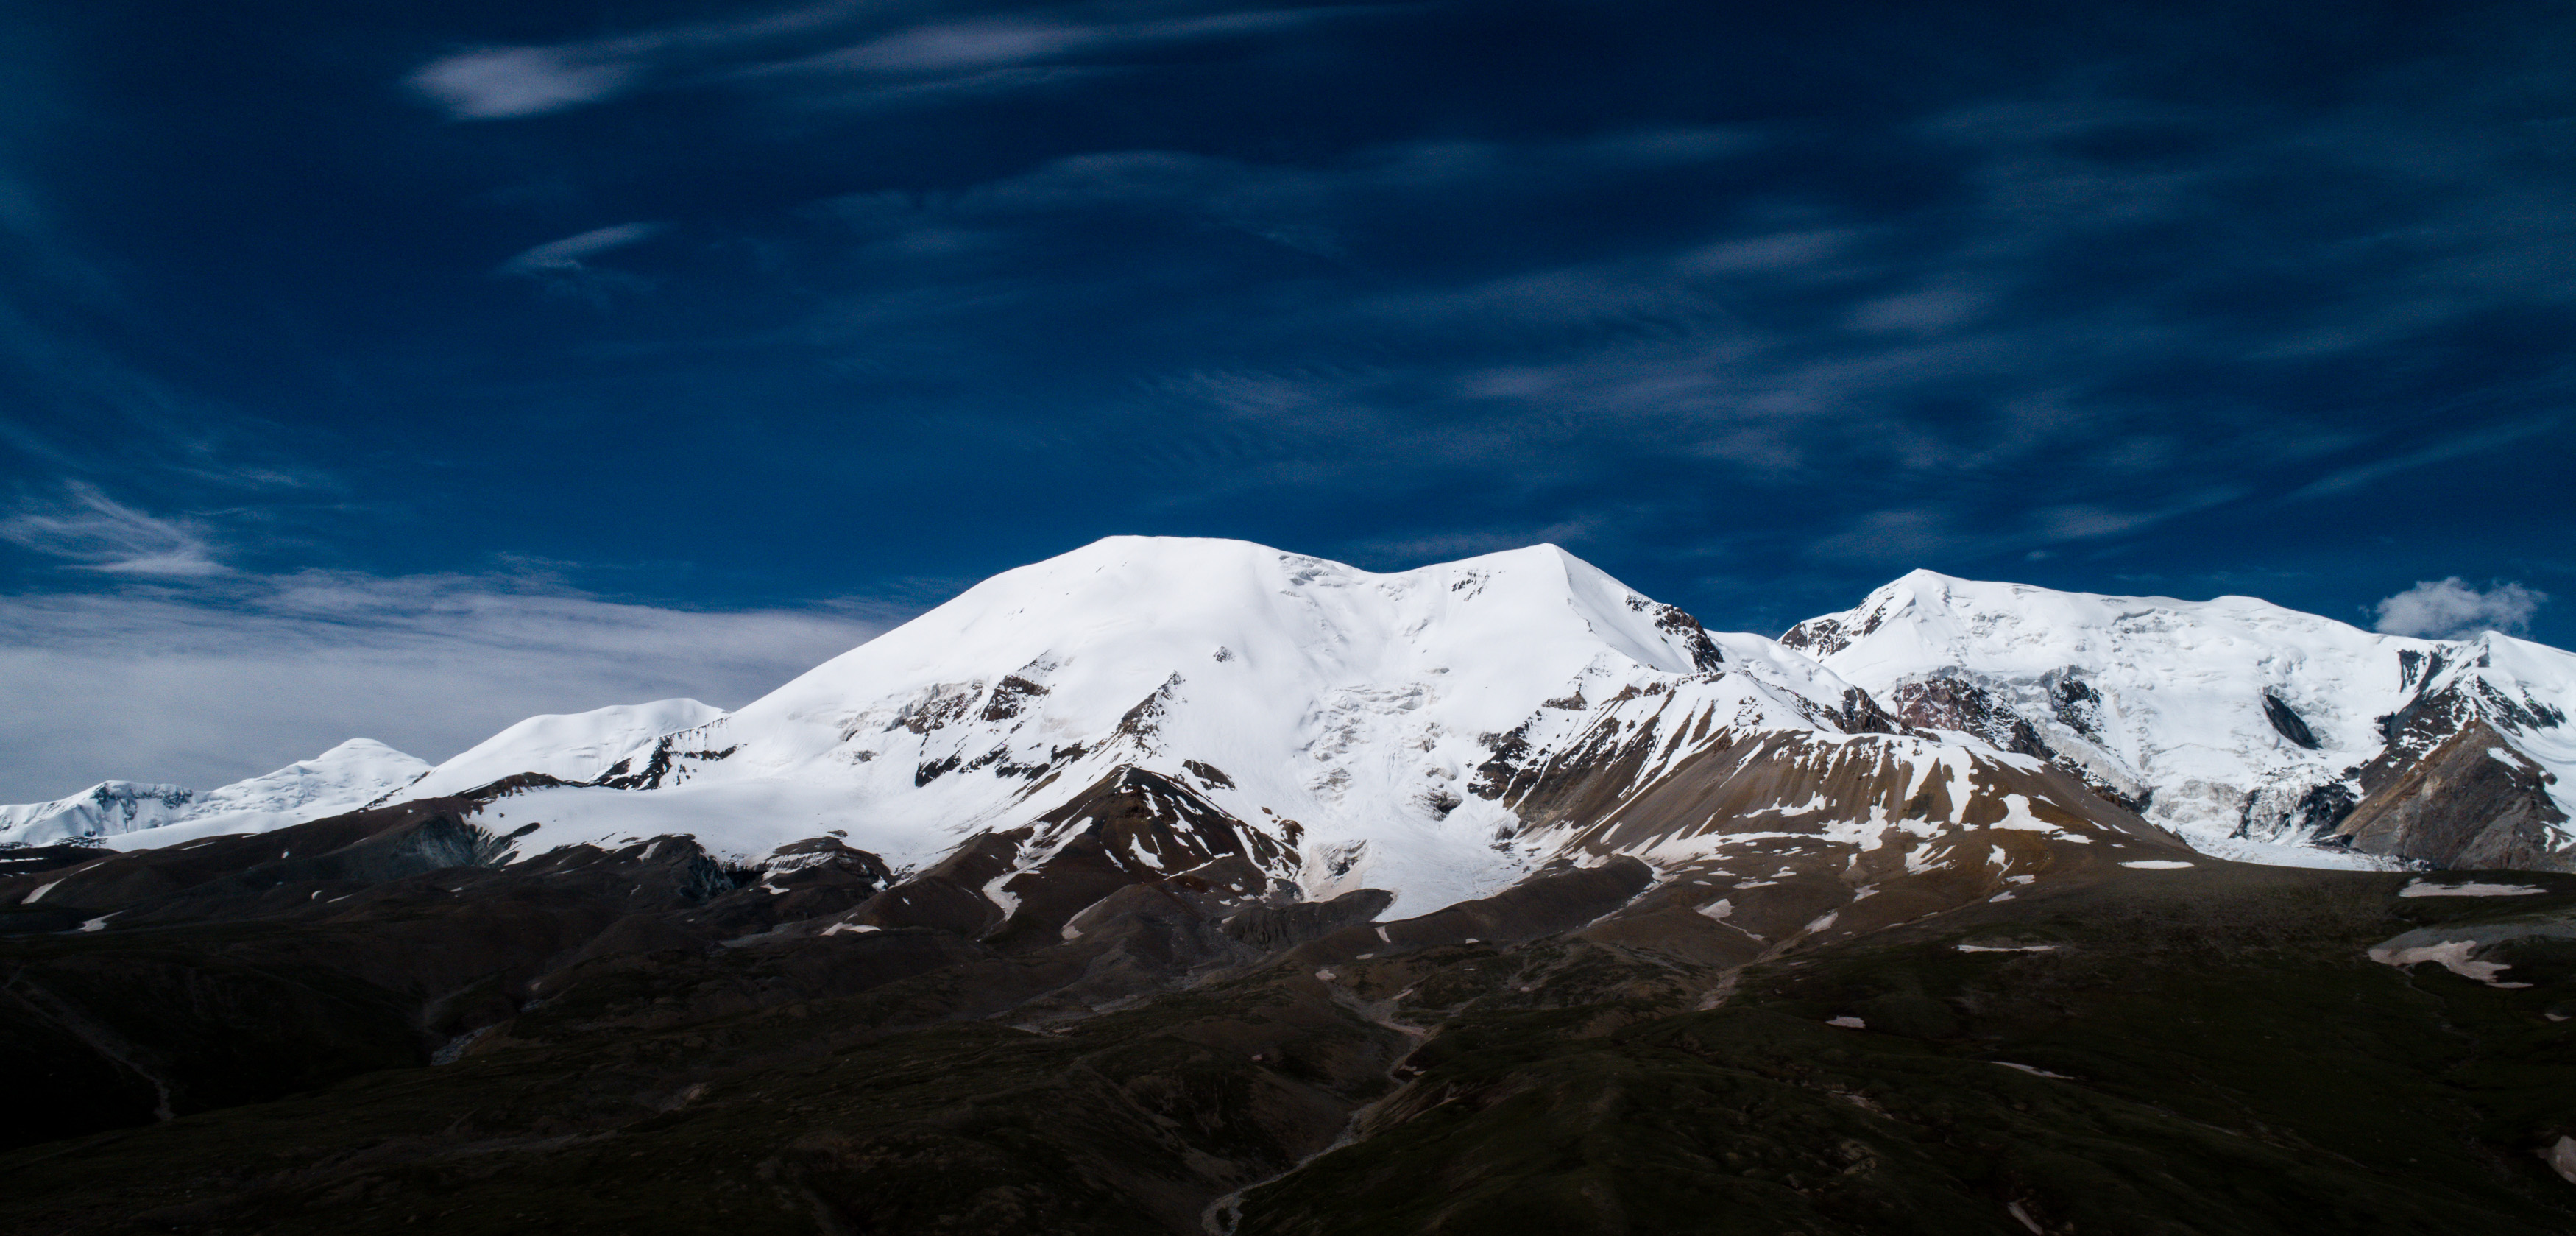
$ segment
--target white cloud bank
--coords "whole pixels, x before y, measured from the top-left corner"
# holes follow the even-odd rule
[[[2526,630],[2535,611],[2548,600],[2547,595],[2514,582],[2499,583],[2482,592],[2455,576],[2437,581],[2420,581],[2411,588],[2376,603],[2376,629],[2383,633],[2431,638],[2467,638],[2490,629],[2516,635]]]
[[[0,596],[0,784],[0,802],[43,802],[113,777],[209,788],[306,758],[354,735],[374,738],[431,761],[441,760],[524,717],[684,695],[735,708],[890,625],[874,614],[833,609],[706,613],[610,602],[575,594],[520,591],[509,580],[459,576],[388,578],[319,572],[277,577],[231,577],[218,586],[112,594]]]

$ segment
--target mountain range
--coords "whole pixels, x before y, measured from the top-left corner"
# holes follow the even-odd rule
[[[1745,831],[1730,819],[1639,823],[1631,803],[1705,775],[1717,751],[1811,769],[1732,805],[1740,819],[1869,819],[1870,801],[1820,796],[1825,766],[1858,758],[1909,768],[1909,785],[1951,766],[2078,780],[2115,812],[2076,796],[2063,809],[2116,829],[2123,812],[2212,855],[2307,866],[2389,858],[2439,866],[2566,869],[2576,856],[2560,774],[2576,765],[2576,736],[2565,728],[2576,656],[2495,633],[2455,642],[2382,635],[2239,596],[2203,602],[2074,594],[1915,572],[1779,638],[1716,633],[1549,545],[1384,576],[1239,542],[1115,538],[993,579],[731,714],[685,699],[528,719],[436,767],[365,739],[211,793],[114,780],[58,802],[0,808],[0,844],[98,840],[123,850],[267,829],[410,798],[468,793],[510,777],[542,778],[515,789],[523,854],[581,841],[678,831],[743,861],[795,840],[833,834],[909,868],[933,861],[971,835],[1021,826],[1126,770],[1159,776],[1269,843],[1268,874],[1320,892],[1359,883],[1395,889],[1402,904],[1457,900],[1577,851],[1698,856],[1690,839]],[[1627,824],[1616,846],[1566,825],[1616,815]]]
[[[1192,1085],[1185,1060],[1098,1067],[1155,1119],[1087,1115],[1095,1149],[956,1133],[953,1123],[1037,1082],[989,1068],[914,1114],[774,1153],[740,1190],[785,1196],[799,1230],[1353,1230],[1408,1209],[1400,1163],[1447,1172],[1563,1115],[1496,1116],[1545,1080],[1481,1057],[1763,1008],[1826,1034],[1958,1046],[2000,1016],[2024,1033],[2112,997],[2082,986],[2147,951],[2179,975],[2182,921],[2256,922],[2304,965],[2368,987],[2436,971],[2485,1016],[2554,1025],[2576,881],[2566,773],[2576,767],[2576,655],[2494,633],[2452,642],[2377,634],[2255,600],[2093,596],[1914,572],[1779,637],[1717,632],[1549,545],[1384,575],[1240,542],[1119,537],[1004,574],[730,712],[682,699],[528,719],[436,767],[365,739],[213,792],[113,780],[59,802],[0,808],[0,922],[20,948],[0,1028],[33,1068],[15,1086],[29,1149],[142,1124],[169,1126],[133,1143],[187,1172],[213,1169],[207,1129],[300,1102],[308,1124],[432,1060],[454,1094],[423,1104],[489,1136],[401,1134],[378,1168],[285,1155],[272,1176],[146,1207],[168,1228],[379,1222],[441,1178],[429,1161],[497,1138],[634,1136],[712,1085],[769,1086],[818,1051],[1013,1052],[1136,1034],[1228,1058],[1190,1116],[1155,1106]],[[1863,1211],[1938,1197],[1968,1208],[1922,1230],[2152,1230],[2093,1217],[2074,1168],[1964,1186],[1955,1164],[1914,1180],[1895,1146],[1847,1130],[1799,1151],[1875,1201],[1792,1187],[1808,1230],[1879,1230]],[[2552,1230],[2551,1172],[2576,1180],[2576,1129],[2523,1118],[2460,1155],[2521,1157],[2467,1205],[2510,1230]],[[626,1064],[642,1115],[559,1094],[541,1119],[489,1115],[490,1080],[597,1049]],[[18,1203],[66,1232],[144,1220],[39,1189]],[[2053,1018],[1977,985],[2007,963],[2068,987]],[[1434,1109],[1481,1085],[1487,1151],[1440,1142]],[[1572,1230],[1626,1230],[1623,1167],[1601,1212],[1571,1180]],[[1384,1230],[1465,1230],[1505,1212],[1464,1203]],[[1021,1183],[949,1197],[920,1174],[988,1169]],[[2142,1074],[2115,1119],[2159,1121]],[[2034,1058],[2007,1064],[2040,1086],[2076,1078]],[[1846,1078],[1851,1109],[1884,1117],[1885,1098]],[[1692,1171],[1740,1182],[1741,1146]],[[2272,1112],[2299,1139],[2342,1118]],[[690,1051],[747,1060],[701,1077]],[[2186,1214],[2170,1176],[2139,1188]],[[1842,1127],[1795,1099],[1800,1128]],[[2522,872],[2487,884],[2440,871]],[[1729,1056],[1727,1076],[1778,1072]]]

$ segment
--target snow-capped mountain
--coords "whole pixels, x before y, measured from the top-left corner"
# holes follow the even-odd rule
[[[686,700],[527,720],[383,797],[383,804],[451,802],[502,851],[530,858],[571,846],[622,847],[673,835],[779,875],[854,849],[907,875],[847,920],[862,927],[940,926],[974,938],[1052,938],[1119,889],[1182,877],[1249,895],[1325,901],[1366,888],[1409,915],[1485,896],[1551,869],[1608,866],[1658,877],[1621,912],[1699,939],[1705,955],[1745,955],[1818,932],[1854,930],[2009,891],[2047,872],[2129,860],[2170,862],[2189,852],[2044,759],[1964,736],[1905,731],[1868,695],[1815,661],[1756,634],[1717,634],[1550,545],[1384,575],[1243,542],[1119,537],[998,576],[728,715]],[[204,832],[195,824],[123,835],[120,848],[166,845]]]
[[[402,789],[431,769],[427,763],[371,739],[357,738],[304,761],[202,793],[182,786],[108,780],[78,795],[46,803],[0,806],[0,844],[45,844],[67,840],[129,836],[150,830],[149,844],[169,844],[215,833],[260,831],[352,810]]]
[[[998,576],[730,714],[687,699],[527,719],[435,768],[369,743],[202,797],[147,786],[14,811],[18,839],[105,834],[121,850],[294,824],[364,805],[452,802],[502,855],[687,836],[717,856],[778,872],[858,851],[902,877],[848,921],[861,926],[939,925],[972,936],[1078,931],[1080,912],[1121,888],[1178,876],[1319,901],[1373,887],[1410,914],[1495,893],[1543,870],[1642,861],[1656,878],[1621,915],[1689,925],[1715,954],[1891,922],[2106,863],[2188,863],[2189,848],[2267,862],[2366,864],[2393,857],[2477,866],[2550,865],[2564,858],[2563,725],[2576,657],[2499,635],[2452,643],[2382,636],[2257,601],[2100,597],[1914,573],[1781,639],[1713,632],[1550,545],[1384,575],[1242,542],[1119,537]],[[35,818],[114,822],[39,830]]]
[[[401,797],[416,798],[463,793],[509,776],[531,773],[566,781],[585,782],[598,778],[618,758],[665,735],[702,725],[723,716],[723,711],[693,699],[678,698],[637,705],[615,705],[576,714],[542,715],[523,720],[428,771],[415,782],[400,787]]]
[[[1475,788],[1508,765],[1658,717],[1756,730],[1829,728],[1858,695],[1830,674],[1758,636],[1719,636],[1548,545],[1385,576],[1239,542],[1115,538],[995,578],[731,714],[640,744],[608,767],[604,785],[536,789],[495,808],[513,829],[536,821],[530,848],[687,830],[718,848],[749,854],[828,831],[901,865],[927,864],[980,830],[1017,827],[1131,767],[1167,780],[1158,797],[1188,794],[1276,844],[1270,873],[1320,896],[1365,882],[1450,901],[1506,883],[1532,861],[1513,810]],[[477,774],[545,768],[558,749],[534,732],[515,751],[499,738],[478,749]]]
[[[1930,831],[2018,824],[2055,837],[2097,828],[2103,807],[2079,786],[2030,784],[2049,771],[2032,758],[1896,733],[1864,693],[1759,635],[1718,635],[1550,545],[1385,575],[1238,542],[1116,538],[998,577],[730,715],[635,751],[598,787],[541,790],[510,804],[510,822],[539,821],[531,846],[674,831],[680,818],[744,820],[729,844],[752,851],[825,826],[900,865],[923,864],[978,834],[1001,838],[971,884],[1001,912],[1094,819],[1064,804],[1124,791],[1163,821],[1221,820],[1136,842],[1114,857],[1141,870],[1174,870],[1234,852],[1318,899],[1363,886],[1392,890],[1410,911],[1492,891],[1551,859],[1643,854],[1704,871],[1705,900],[1775,869],[1726,871],[1725,857],[1815,833],[1798,862],[1846,868],[1866,849],[1921,874]],[[1732,786],[1719,808],[1656,817],[1631,812],[1617,831],[1597,827],[1601,812],[1662,785]],[[1863,883],[1849,880],[1799,921],[1831,910]]]
[[[0,842],[43,844],[70,838],[86,838],[161,827],[188,816],[198,793],[179,785],[112,780],[103,782],[80,794],[42,803],[0,806]]]
[[[2360,851],[2451,863],[2463,853],[2430,851],[2385,829],[2357,836],[2345,828],[2386,814],[2365,804],[2433,749],[2474,727],[2504,776],[2525,767],[2534,846],[2517,865],[2562,862],[2571,800],[2564,776],[2576,770],[2576,738],[2563,725],[2576,697],[2576,655],[2492,633],[2465,641],[2435,641],[2374,633],[2244,596],[2205,601],[2068,593],[1915,571],[1877,590],[1852,610],[1799,623],[1781,641],[1867,690],[1909,724],[1974,733],[1994,745],[2049,759],[2209,852],[2264,861],[2320,861],[2312,840],[2342,837]]]

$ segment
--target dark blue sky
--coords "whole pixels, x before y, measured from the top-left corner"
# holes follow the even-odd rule
[[[718,697],[992,572],[1118,532],[1237,536],[1386,569],[1550,539],[1718,626],[1774,632],[1913,567],[2095,591],[2253,595],[2370,625],[2376,602],[2432,579],[2554,644],[2576,643],[2576,576],[2567,403],[2576,338],[2576,19],[2565,4],[1219,4],[83,3],[17,5],[0,17],[0,580],[14,637],[0,669],[68,700],[98,666],[197,647],[207,659],[446,638],[445,613],[554,613],[494,628],[480,649],[574,646],[584,612],[815,623],[730,679],[670,670],[516,694],[472,691],[453,732],[654,682]],[[78,746],[47,755],[45,786],[153,770],[92,768]],[[198,716],[225,702],[140,678],[117,687]],[[173,770],[260,762],[204,735]],[[259,746],[292,755],[339,714]]]

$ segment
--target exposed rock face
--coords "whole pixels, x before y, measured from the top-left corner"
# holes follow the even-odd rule
[[[2439,650],[2416,662],[2423,668],[2415,693],[2394,711],[2376,718],[2375,725],[2386,744],[2374,758],[2350,770],[2350,778],[2368,793],[2390,784],[2424,756],[2471,725],[2484,725],[2513,737],[2560,728],[2567,719],[2562,709],[2531,697],[2530,689],[2501,689],[2490,680],[2491,654],[2476,655],[2463,664],[2450,664]]]
[[[0,839],[24,843],[104,836],[156,827],[184,818],[198,797],[195,790],[175,785],[107,780],[80,794],[53,802],[0,807]]]
[[[2292,707],[2268,691],[2262,698],[2267,719],[2283,738],[2304,749],[2317,750],[2320,743],[2303,719]]]
[[[1830,656],[1848,647],[1856,640],[1874,632],[1886,620],[1884,611],[1856,612],[1849,614],[1812,618],[1797,624],[1780,637],[1780,644],[1820,659]]]
[[[1003,946],[1054,943],[1078,914],[1124,888],[1186,873],[1209,888],[1224,887],[1237,900],[1262,894],[1269,882],[1264,871],[1297,869],[1295,850],[1216,807],[1180,780],[1132,766],[1122,766],[1027,826],[986,832],[914,878],[896,884],[861,907],[853,921],[879,926],[936,926]],[[1298,835],[1293,820],[1275,827],[1288,838]],[[1222,772],[1201,763],[1202,777],[1223,778]]]
[[[1276,905],[1255,905],[1225,918],[1222,925],[1225,934],[1257,949],[1280,949],[1322,937],[1338,929],[1375,919],[1393,900],[1384,890],[1365,889],[1347,893],[1328,902],[1291,901]]]
[[[2576,871],[2567,816],[2548,793],[2557,776],[2521,754],[2483,720],[2471,720],[2356,805],[2333,834],[2358,851],[2451,868]]]
[[[1955,674],[1945,674],[1899,684],[1889,691],[1889,702],[1895,718],[1910,726],[1968,732],[2000,749],[2045,759],[2055,756],[2034,727],[1979,685]]]

